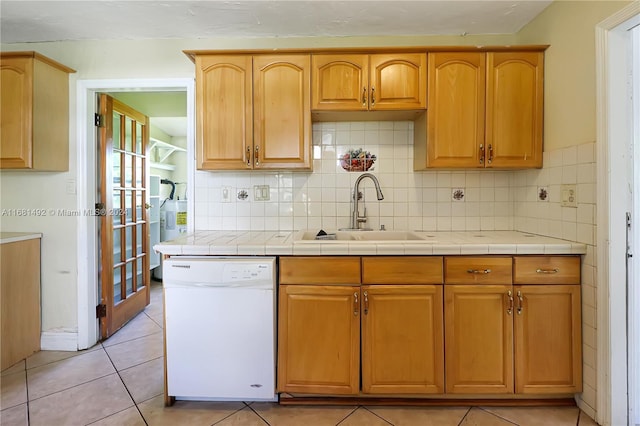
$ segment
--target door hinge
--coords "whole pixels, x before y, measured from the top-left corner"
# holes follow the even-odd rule
[[[633,254],[631,250],[630,237],[631,228],[632,224],[632,219],[631,214],[630,212],[626,212],[626,254],[627,258],[632,258]]]
[[[100,203],[95,203],[95,216],[106,216],[106,207],[104,203],[98,202]]]
[[[94,115],[94,125],[97,127],[104,127],[104,116],[100,114],[96,113]]]
[[[107,308],[105,304],[100,304],[96,306],[96,318],[102,318],[106,317],[107,313]]]

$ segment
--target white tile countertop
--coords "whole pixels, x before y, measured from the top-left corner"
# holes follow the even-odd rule
[[[0,244],[2,244],[21,241],[39,238],[43,238],[41,233],[25,232],[0,232]]]
[[[508,254],[586,254],[586,245],[564,240],[515,231],[413,232],[421,239],[409,240],[375,240],[359,241],[337,240],[318,241],[300,240],[303,232],[318,232],[314,231],[200,231],[155,245],[153,249],[165,255],[467,255]]]

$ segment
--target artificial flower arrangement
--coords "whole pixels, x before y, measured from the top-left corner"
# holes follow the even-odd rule
[[[376,155],[371,154],[369,151],[366,151],[361,148],[356,149],[352,149],[340,157],[340,163],[343,169],[347,171],[366,171],[370,169],[373,165],[377,158]]]

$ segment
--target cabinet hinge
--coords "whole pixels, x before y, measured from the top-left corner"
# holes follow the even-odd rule
[[[94,125],[97,127],[104,127],[104,116],[100,114],[96,113],[94,115]]]
[[[98,202],[99,203],[95,203],[95,216],[106,216],[106,207],[104,203]]]
[[[107,308],[105,304],[100,304],[96,306],[96,318],[102,318],[106,317],[107,313]]]

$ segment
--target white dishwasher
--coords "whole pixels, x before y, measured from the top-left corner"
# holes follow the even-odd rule
[[[275,258],[269,257],[173,257],[163,262],[163,287],[164,285],[167,393],[177,399],[197,400],[244,401],[273,401],[277,399],[275,392],[275,302]]]

